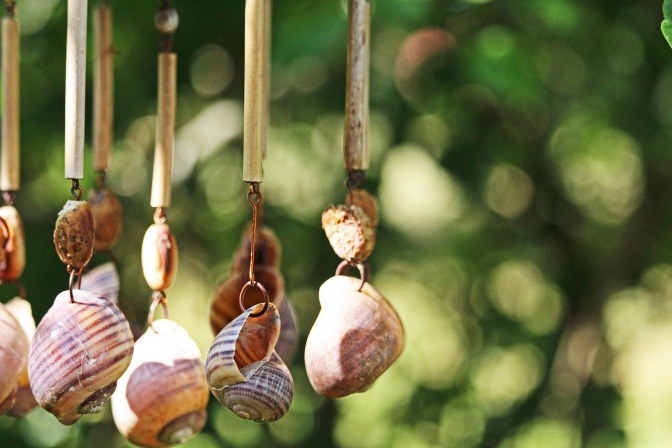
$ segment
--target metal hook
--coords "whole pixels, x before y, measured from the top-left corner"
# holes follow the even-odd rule
[[[72,181],[71,194],[77,201],[80,201],[83,195],[83,189],[79,183],[79,179],[74,179],[74,178],[70,180]]]
[[[239,297],[239,305],[242,311],[246,310],[244,303],[245,294],[250,287],[255,287],[261,291],[264,297],[264,302],[262,310],[256,313],[249,314],[252,317],[258,317],[264,314],[269,307],[270,299],[269,294],[265,287],[260,282],[256,282],[248,281],[241,290]]]
[[[155,290],[152,295],[152,302],[150,305],[149,311],[147,319],[148,326],[151,327],[154,332],[159,333],[153,326],[156,307],[161,303],[164,318],[169,320],[169,316],[167,304],[167,297],[165,291],[161,290]]]
[[[360,292],[364,286],[368,281],[370,277],[370,267],[367,261],[363,262],[359,262],[353,261],[343,260],[338,266],[335,273],[336,276],[342,275],[346,272],[348,268],[357,268],[360,274],[361,283],[358,289]]]
[[[78,282],[77,289],[81,289],[82,274],[83,268],[77,270],[72,266],[68,266],[68,271],[70,272],[69,285],[69,291],[71,303],[75,303],[74,295],[73,291],[75,283],[75,279],[77,276]]]

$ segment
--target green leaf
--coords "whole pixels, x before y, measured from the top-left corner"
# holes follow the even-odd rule
[[[669,45],[672,47],[672,20],[667,20],[667,19],[662,21],[661,26],[661,30]]]
[[[664,0],[663,6],[663,10],[664,18],[670,20],[672,20],[672,0]]]

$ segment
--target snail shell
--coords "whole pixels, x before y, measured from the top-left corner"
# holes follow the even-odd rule
[[[122,225],[122,208],[120,203],[116,196],[107,188],[91,190],[88,199],[93,218],[95,235],[94,240],[94,251],[100,251],[106,250],[116,242],[120,234]]]
[[[73,267],[78,270],[86,266],[92,257],[94,244],[94,225],[93,218],[89,204],[85,201],[76,201],[68,200],[58,215],[53,236],[54,242],[58,256],[66,264]]]
[[[20,374],[18,380],[18,388],[16,393],[15,402],[8,411],[7,414],[13,417],[20,418],[39,405],[34,397],[30,386],[27,366],[27,362]],[[32,313],[32,309],[30,304],[27,300],[17,297],[6,303],[6,308],[18,322],[26,337],[28,343],[25,348],[26,362],[28,358],[29,344],[35,334],[36,326]]]
[[[291,364],[297,352],[298,337],[299,331],[295,313],[288,299],[285,297],[278,306],[281,324],[281,328],[278,340],[275,346],[275,351],[282,360],[287,364]]]
[[[70,294],[67,290],[59,294],[51,307],[38,326],[30,348],[28,367],[31,387],[39,404],[54,415],[65,425],[72,425],[84,414],[100,412],[115,389],[117,380],[128,367],[133,351],[133,337],[127,320],[116,306],[106,299],[88,291],[73,290],[74,304],[70,299]]]
[[[363,262],[368,258],[374,249],[376,236],[375,228],[370,221],[367,215],[359,206],[353,205],[340,205],[336,206],[331,206],[324,211],[322,215],[322,226],[331,245],[335,253],[341,258],[345,260]]]
[[[322,309],[306,341],[305,354],[305,362],[307,374],[312,386],[318,393],[331,398],[338,398],[368,389],[373,383],[400,356],[404,343],[404,333],[403,326],[397,314],[385,298],[366,282],[358,292],[361,280],[346,276],[335,276],[326,281],[320,288],[319,298]]]
[[[241,314],[239,299],[241,289],[249,280],[247,270],[233,275],[221,284],[217,290],[211,305],[210,318],[210,323],[214,334],[218,334],[223,328]],[[269,301],[279,306],[284,297],[284,281],[281,275],[275,268],[268,266],[260,266],[255,268],[255,275],[256,281],[262,284],[269,294]],[[257,288],[248,288],[243,302],[248,306],[264,302],[263,293]]]
[[[176,241],[170,230],[168,224],[162,223],[158,224],[152,224],[148,229],[145,234],[142,246],[142,266],[145,279],[151,289],[158,290],[164,290],[170,288],[174,281],[177,270],[178,260],[178,250]]]
[[[26,261],[25,254],[25,242],[23,225],[21,217],[17,209],[12,206],[2,206],[0,209],[0,217],[6,222],[9,232],[8,239],[5,245],[4,251],[5,263],[4,269],[0,270],[0,280],[5,281],[14,281],[20,278],[24,270]]]
[[[0,304],[0,414],[6,413],[15,403],[19,377],[26,364],[29,344],[26,336],[20,325],[17,321],[4,305]]]
[[[360,207],[367,216],[372,226],[377,226],[379,222],[379,211],[377,199],[365,189],[358,188],[356,189],[351,189],[345,200],[346,205],[354,205]]]
[[[120,288],[120,280],[115,265],[111,261],[100,265],[93,269],[87,271],[81,278],[81,283],[78,289],[93,292],[107,299],[116,305],[118,304],[118,296]]]
[[[206,409],[210,393],[206,380],[200,352],[196,344],[189,336],[186,330],[171,320],[161,319],[153,322],[152,326],[135,343],[133,358],[129,367],[119,380],[116,390],[112,397],[112,410],[115,423],[121,434],[134,444],[145,447],[164,447],[184,442],[203,428],[207,419]]]
[[[257,229],[255,244],[255,265],[262,266],[279,267],[281,256],[281,245],[275,233],[269,227],[262,227]],[[251,238],[251,226],[248,226],[243,233],[240,245],[237,251],[232,264],[232,274],[244,272],[249,268],[250,260]]]
[[[240,417],[260,423],[274,421],[282,417],[288,410],[293,397],[293,381],[290,373],[286,366],[273,350],[280,334],[280,317],[276,306],[271,303],[265,313],[257,317],[252,316],[253,312],[257,312],[262,308],[261,304],[252,306],[235,319],[219,333],[209,351],[206,360],[206,375],[210,388],[217,399]]]

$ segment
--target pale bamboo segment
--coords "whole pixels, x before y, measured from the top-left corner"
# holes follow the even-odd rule
[[[87,9],[87,0],[68,0],[68,6],[66,64],[65,109],[65,177],[69,179],[82,179],[84,171],[85,101],[86,66]]]
[[[176,81],[177,55],[173,53],[167,53],[161,52],[158,58],[158,102],[156,138],[151,197],[151,207],[168,207],[171,202],[171,185],[173,165],[174,134],[176,97]]]
[[[2,20],[2,88],[2,132],[0,154],[0,191],[18,191],[20,187],[20,86],[19,66],[20,62],[19,49],[19,32],[17,20],[5,16]]]
[[[262,154],[265,159],[268,151],[268,131],[270,127],[270,113],[271,91],[271,73],[272,24],[272,0],[265,0],[265,7],[264,27],[265,31],[264,68],[265,77],[264,75],[264,104],[266,104],[265,120],[264,127],[264,141],[262,146],[263,152]]]
[[[94,171],[102,171],[109,169],[111,149],[113,138],[113,60],[114,54],[112,38],[112,11],[109,5],[104,4],[97,7],[94,11],[95,49],[94,79],[93,118],[93,159],[92,163]]]
[[[244,145],[243,168],[243,182],[261,182],[263,178],[263,170],[262,163],[267,132],[268,100],[267,90],[268,64],[266,60],[269,47],[266,37],[270,23],[266,18],[268,12],[267,7],[268,0],[247,0],[245,16],[245,69],[244,92]]]
[[[369,78],[370,56],[370,26],[371,4],[369,0],[349,0],[349,27],[346,93],[346,108],[344,146],[344,165],[347,170],[365,170],[369,168]]]

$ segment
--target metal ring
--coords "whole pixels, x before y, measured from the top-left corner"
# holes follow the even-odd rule
[[[79,182],[79,179],[74,178],[70,180],[72,181],[71,194],[77,201],[81,200],[81,199],[83,195],[83,189]]]
[[[260,282],[256,282],[248,281],[241,290],[239,297],[239,305],[243,313],[246,309],[244,305],[244,298],[245,294],[250,287],[255,287],[259,289],[262,293],[264,297],[264,302],[262,310],[259,312],[250,314],[250,317],[258,317],[264,314],[269,307],[270,299],[269,294],[265,287]]]
[[[152,302],[150,305],[149,311],[147,319],[148,326],[151,327],[154,332],[159,333],[153,326],[156,307],[161,304],[163,312],[164,319],[169,319],[169,316],[167,304],[167,298],[166,293],[162,290],[156,290],[152,295]]]
[[[75,282],[75,277],[78,277],[78,289],[81,289],[81,276],[83,269],[82,267],[78,270],[71,266],[68,266],[68,271],[70,272],[69,285],[69,291],[71,303],[75,303],[74,295],[73,291]]]
[[[344,275],[348,268],[357,268],[360,274],[361,282],[358,291],[362,292],[361,291],[370,278],[370,267],[367,261],[363,262],[359,262],[353,261],[343,260],[338,266],[335,273],[336,276]]]

